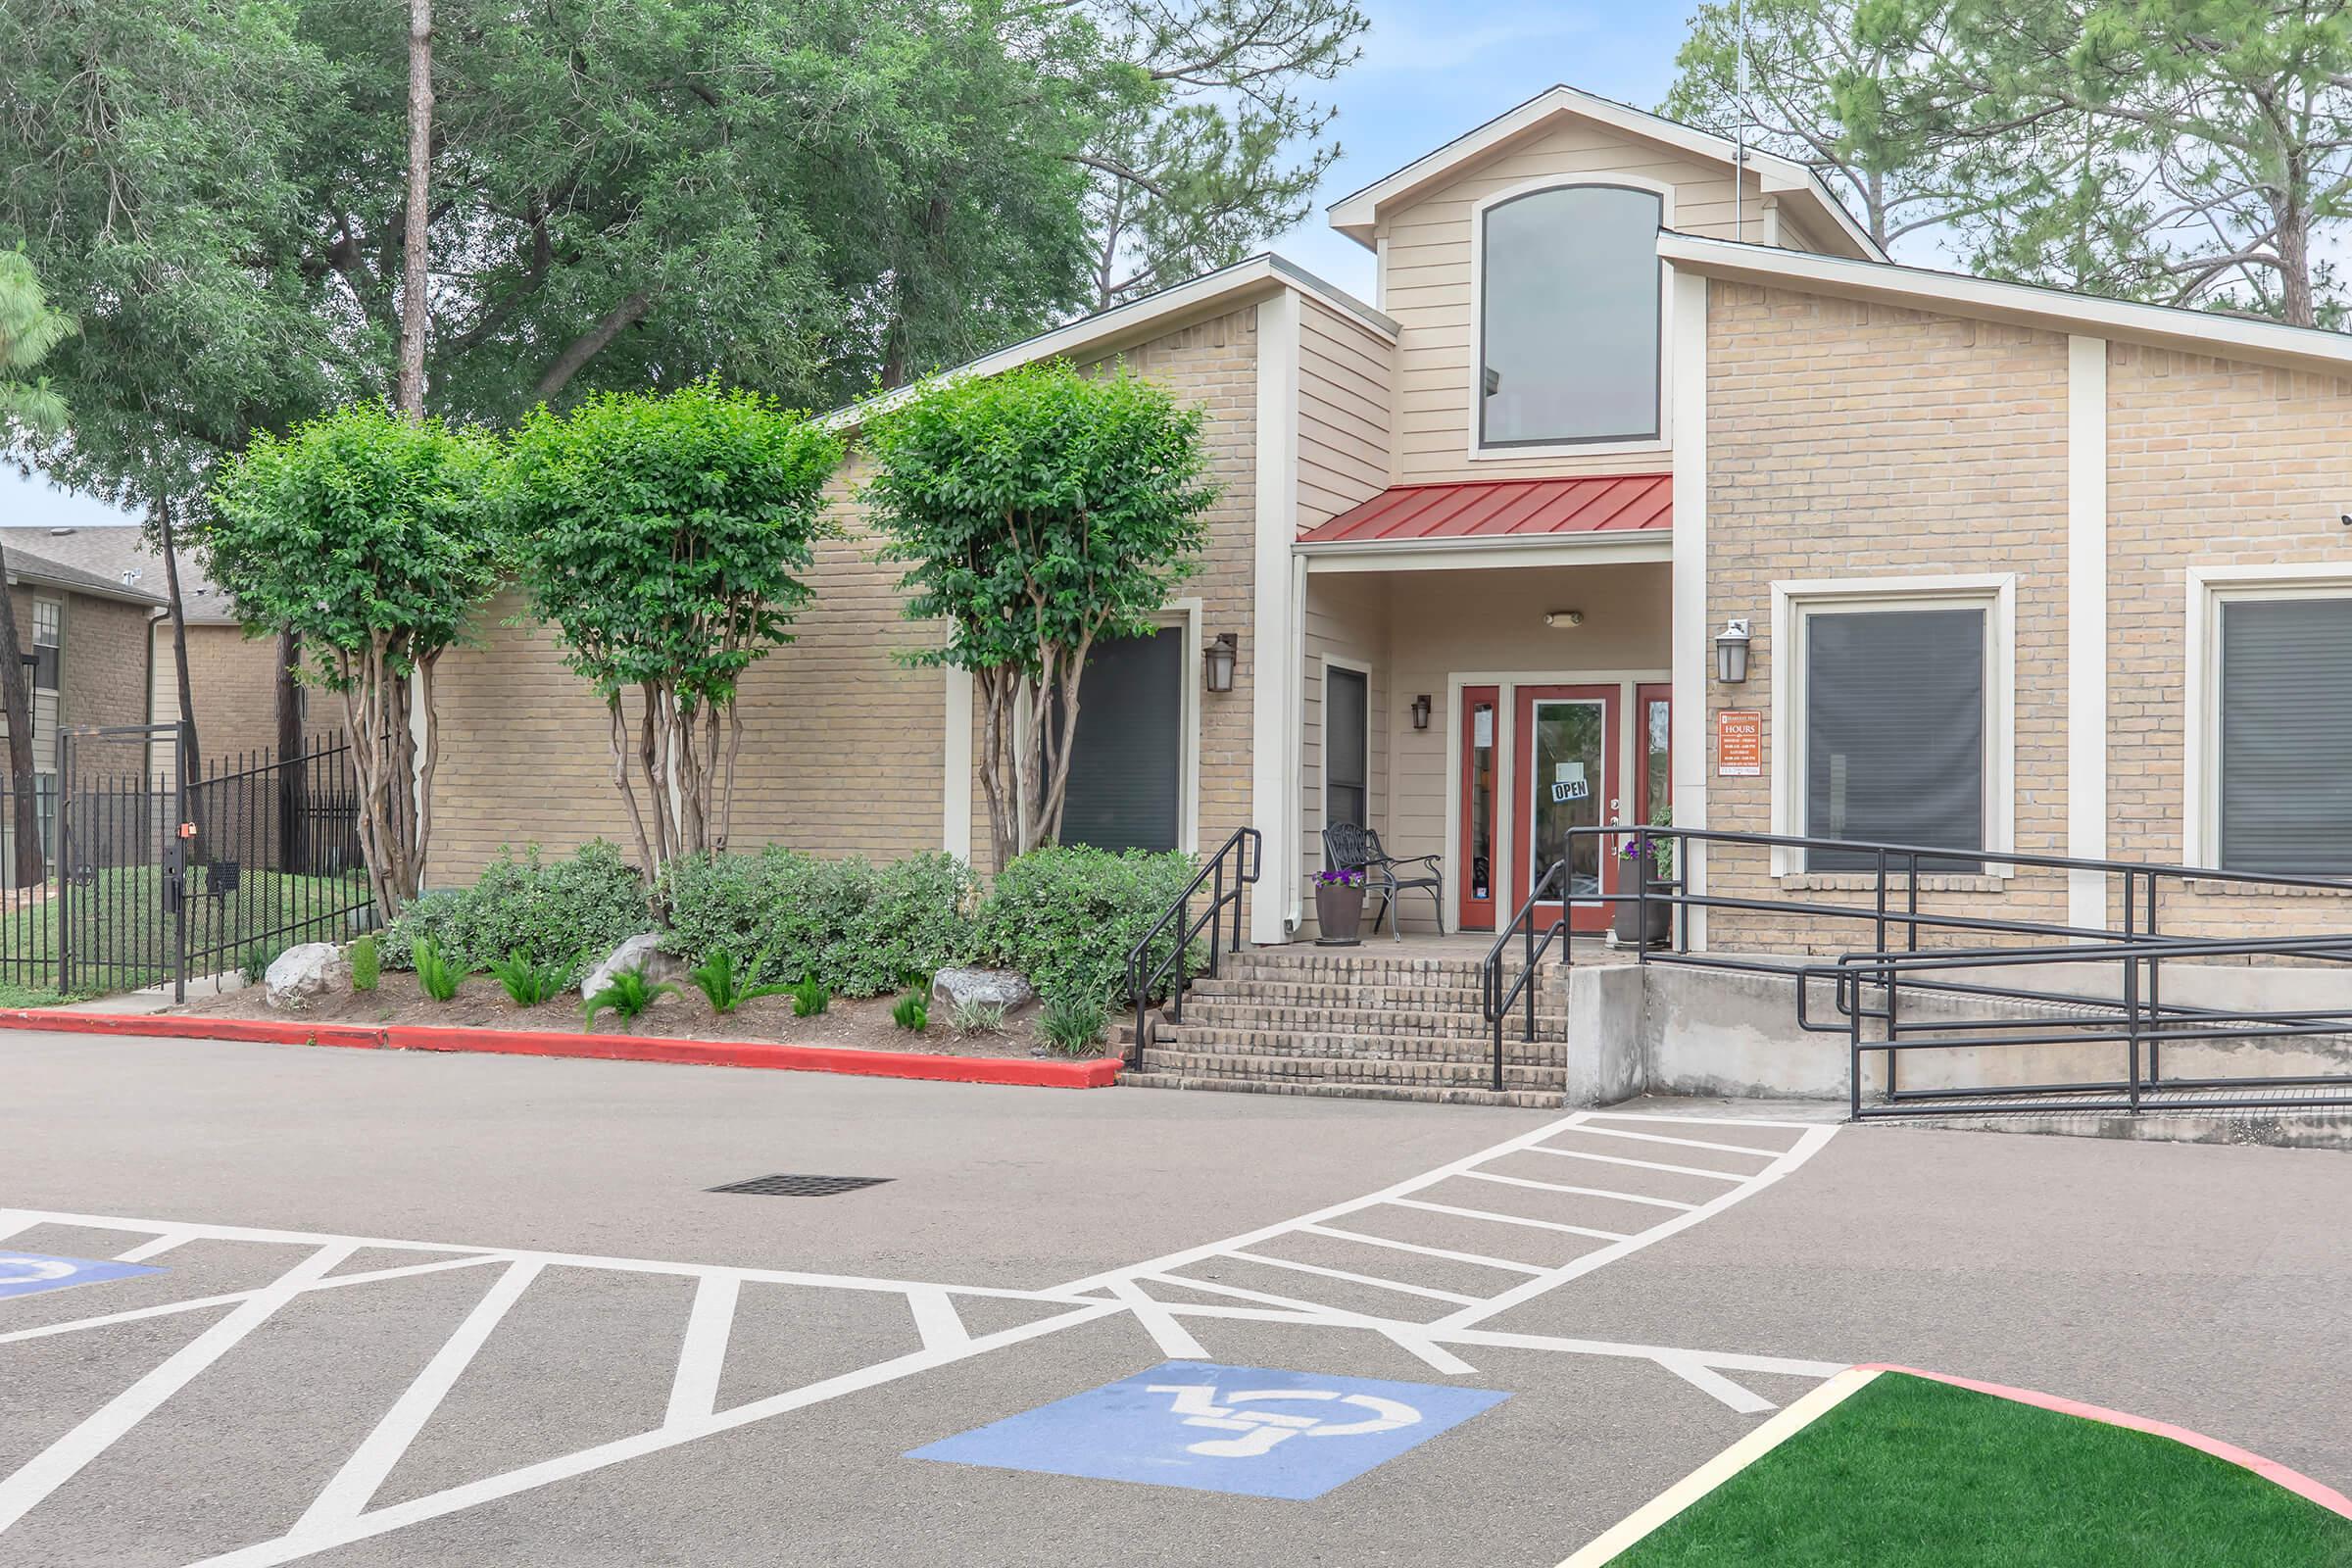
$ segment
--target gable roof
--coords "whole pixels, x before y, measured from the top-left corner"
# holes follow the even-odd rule
[[[141,580],[146,573],[125,555],[118,555],[111,540],[95,556],[85,544],[75,543],[84,535],[127,535],[135,547],[138,528],[105,528],[53,530],[18,528],[0,528],[0,543],[5,549],[8,581],[31,583],[152,608],[164,603],[162,594],[148,590]],[[137,570],[139,575],[126,582],[124,571]]]
[[[2125,339],[2205,356],[2249,361],[2352,378],[2352,334],[2181,307],[2155,305],[1882,262],[1829,257],[1668,230],[1659,235],[1659,256],[1677,269],[1736,281],[1797,286],[1807,292],[1891,303],[1913,309],[2000,320],[2055,332]]]
[[[1108,353],[1290,287],[1319,299],[1392,344],[1399,332],[1396,321],[1338,287],[1273,253],[1262,253],[1051,329],[911,382],[877,399],[837,409],[823,417],[827,426],[846,431],[859,424],[867,413],[884,411],[911,397],[917,389],[948,379],[992,375],[1040,360]]]
[[[1374,246],[1378,210],[1423,190],[1518,140],[1564,119],[1582,119],[1710,161],[1731,166],[1741,159],[1756,173],[1764,192],[1791,197],[1801,219],[1814,218],[1855,256],[1884,261],[1886,254],[1812,170],[1797,162],[1754,148],[1741,149],[1731,139],[1565,85],[1556,85],[1377,181],[1332,204],[1328,210],[1332,226],[1369,248]]]

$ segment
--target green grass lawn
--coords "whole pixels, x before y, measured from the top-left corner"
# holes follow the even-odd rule
[[[314,929],[267,940],[263,945],[275,950],[302,940],[343,940],[351,934],[351,918],[328,914],[367,902],[368,892],[364,870],[315,877],[249,869],[236,892],[219,900],[199,893],[188,900],[187,947],[191,955],[211,955],[191,963],[192,972],[239,968],[257,934],[317,917]],[[175,940],[172,918],[163,913],[161,869],[150,866],[103,870],[91,884],[74,886],[66,898],[78,988],[86,994],[127,991],[168,979]],[[26,908],[0,915],[0,986],[54,998],[58,977],[61,901],[54,897]],[[193,886],[204,886],[200,870]]]
[[[1853,1564],[1879,1568],[2083,1568],[2087,1565],[2162,1565],[2166,1568],[2328,1568],[2352,1564],[2352,1523],[2245,1470],[2167,1439],[2042,1409],[1931,1380],[1886,1372],[1615,1559],[1616,1568],[1788,1568]]]

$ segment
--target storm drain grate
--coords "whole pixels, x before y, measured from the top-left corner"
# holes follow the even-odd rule
[[[715,1187],[708,1192],[807,1198],[831,1196],[886,1182],[892,1178],[882,1178],[799,1174],[773,1174]]]

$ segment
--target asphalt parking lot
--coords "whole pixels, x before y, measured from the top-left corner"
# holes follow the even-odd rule
[[[10,1130],[0,1148],[0,1564],[434,1564],[1554,1563],[1838,1366],[1881,1359],[2045,1389],[2195,1426],[2342,1487],[2352,1480],[2342,1349],[2352,1166],[2333,1153],[1838,1127],[1808,1109],[1658,1103],[1584,1115],[1132,1090],[1050,1092],[697,1068],[17,1034],[0,1039]],[[771,1173],[884,1178],[813,1199],[706,1191]]]

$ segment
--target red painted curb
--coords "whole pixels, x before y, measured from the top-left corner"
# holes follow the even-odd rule
[[[393,1026],[159,1015],[124,1015],[40,1009],[0,1009],[0,1028],[120,1036],[128,1035],[377,1049],[413,1050],[715,1065],[1029,1087],[1095,1088],[1114,1085],[1119,1064],[1115,1058],[1076,1061],[948,1055],[841,1048],[441,1026]]]
[[[2164,1421],[2111,1409],[2045,1393],[1898,1365],[1866,1363],[1857,1370],[1898,1373],[1954,1386],[2041,1408],[2169,1439],[2252,1472],[2338,1515],[2352,1520],[2352,1499],[2319,1482],[2281,1464],[2223,1441]]]

